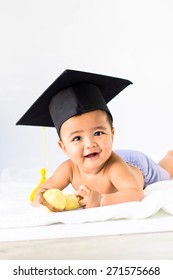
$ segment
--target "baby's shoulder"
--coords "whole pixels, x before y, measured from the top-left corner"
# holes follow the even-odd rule
[[[74,163],[69,159],[67,160],[62,163],[62,167],[69,171],[73,172],[74,168]]]
[[[63,177],[63,173],[65,175],[69,174],[67,175],[71,176],[73,170],[71,161],[69,160],[65,160],[67,161],[62,162],[57,168],[55,171],[55,175],[60,173]]]
[[[127,166],[123,159],[118,155],[114,152],[113,152],[109,160],[107,167],[107,171],[110,175],[110,173],[116,174],[115,173],[123,172],[121,171],[126,170]]]
[[[52,174],[51,179],[56,182],[61,182],[61,184],[59,184],[64,186],[70,183],[72,179],[73,175],[73,171],[71,163],[69,160],[65,160],[67,161],[62,162],[56,169],[54,173]]]
[[[122,158],[119,158],[121,157],[114,152],[113,151],[109,159],[108,166],[109,168],[113,166],[120,166],[123,162]]]

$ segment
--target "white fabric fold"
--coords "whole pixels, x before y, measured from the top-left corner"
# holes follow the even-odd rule
[[[0,228],[3,229],[32,227],[43,226],[60,223],[67,224],[78,224],[92,222],[101,222],[110,220],[129,219],[135,220],[148,218],[156,214],[162,209],[166,215],[173,215],[173,180],[168,181],[164,181],[150,185],[145,190],[145,198],[140,202],[132,202],[115,205],[94,208],[86,209],[79,209],[72,211],[61,212],[53,213],[48,211],[43,207],[33,207],[29,202],[29,195],[33,187],[33,185],[20,182],[7,182],[1,183],[0,192]]]

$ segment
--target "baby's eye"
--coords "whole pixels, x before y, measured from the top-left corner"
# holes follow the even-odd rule
[[[73,141],[80,141],[81,139],[81,137],[79,136],[75,136],[73,139]]]
[[[103,132],[102,131],[98,131],[96,132],[95,132],[94,136],[99,136],[103,135]]]

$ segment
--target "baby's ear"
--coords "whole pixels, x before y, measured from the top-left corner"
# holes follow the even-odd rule
[[[66,149],[64,143],[60,140],[58,140],[58,145],[62,150],[65,154],[66,153]]]

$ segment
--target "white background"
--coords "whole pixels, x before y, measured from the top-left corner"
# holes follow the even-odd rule
[[[133,83],[108,105],[113,114],[116,131],[114,147],[136,149],[143,151],[157,161],[169,149],[173,149],[172,117],[173,117],[172,103],[173,81],[172,77],[173,69],[173,0],[26,0],[0,0],[0,127],[1,131],[0,138],[0,169],[11,168],[33,168],[40,169],[43,165],[41,144],[42,140],[42,129],[37,127],[16,126],[15,124],[30,106],[55,79],[66,69],[72,69],[120,77],[130,79]],[[57,134],[53,128],[48,128],[47,136],[51,169],[54,169],[65,158],[57,146]]]

